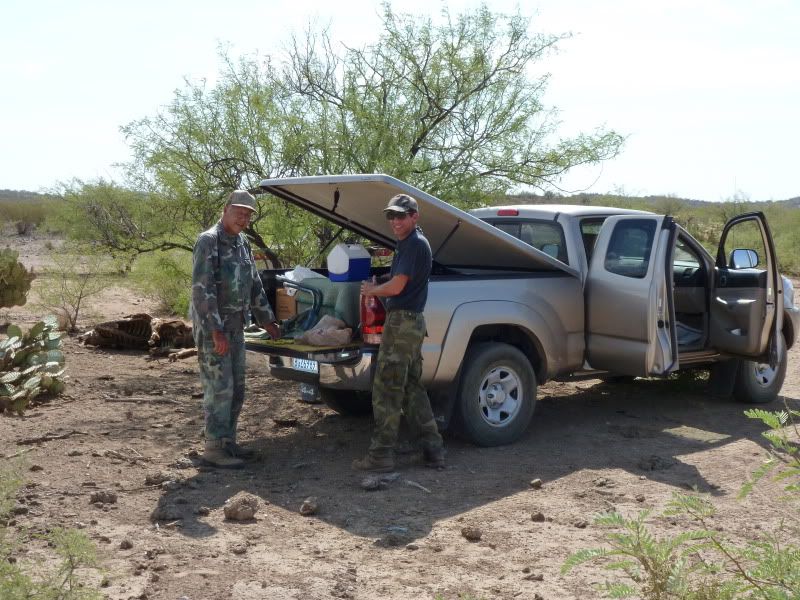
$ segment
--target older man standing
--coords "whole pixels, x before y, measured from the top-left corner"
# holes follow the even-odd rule
[[[417,226],[419,211],[417,201],[404,193],[391,198],[384,211],[394,235],[398,241],[388,280],[380,285],[365,281],[362,285],[362,294],[387,298],[386,303],[387,312],[373,385],[373,407],[375,427],[371,444],[366,456],[353,462],[353,469],[382,472],[394,469],[394,451],[398,436],[401,414],[405,415],[411,433],[421,445],[426,466],[437,468],[444,468],[444,448],[425,388],[421,385],[422,363],[421,348],[426,329],[423,311],[427,300],[428,282],[432,267],[432,256],[429,243]]]
[[[205,419],[205,451],[202,457],[205,464],[220,468],[240,468],[253,453],[236,442],[236,429],[245,394],[245,359],[244,328],[250,314],[274,338],[279,337],[280,331],[267,298],[247,239],[243,233],[256,209],[255,199],[248,191],[236,190],[229,195],[219,222],[196,239],[193,254],[191,313],[204,393],[203,404]]]

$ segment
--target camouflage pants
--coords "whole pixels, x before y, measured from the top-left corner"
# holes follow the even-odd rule
[[[373,386],[373,409],[375,421],[375,429],[369,451],[374,456],[391,456],[398,438],[401,415],[404,414],[412,436],[416,437],[425,449],[439,449],[443,445],[425,388],[421,385],[422,363],[421,348],[426,329],[423,314],[409,311],[390,311],[385,322]]]
[[[229,439],[235,441],[237,424],[244,400],[245,390],[245,347],[243,329],[232,331],[224,331],[229,343],[229,352],[221,356],[215,353],[213,340],[210,334],[200,333],[196,336],[200,374],[204,392],[203,405],[205,420],[205,436],[206,440]]]

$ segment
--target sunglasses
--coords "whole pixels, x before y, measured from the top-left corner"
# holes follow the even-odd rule
[[[395,220],[402,220],[406,219],[409,215],[408,213],[386,212],[385,216],[388,221]]]

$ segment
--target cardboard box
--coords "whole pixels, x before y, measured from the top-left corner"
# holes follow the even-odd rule
[[[297,302],[295,296],[289,296],[285,288],[280,288],[276,290],[276,303],[275,310],[276,318],[280,321],[287,319],[297,314]]]

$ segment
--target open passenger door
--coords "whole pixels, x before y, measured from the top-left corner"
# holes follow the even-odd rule
[[[587,360],[592,368],[629,376],[665,376],[678,368],[678,350],[673,301],[672,258],[678,228],[670,217],[655,215],[613,216],[605,220],[599,232],[584,289],[586,312],[586,338]]]
[[[782,283],[779,275],[774,244],[764,213],[759,212],[741,214],[727,222],[723,230],[718,249],[710,299],[710,344],[712,348],[727,355],[749,359],[761,358],[773,365],[777,358],[777,336],[781,334],[783,311]]]

